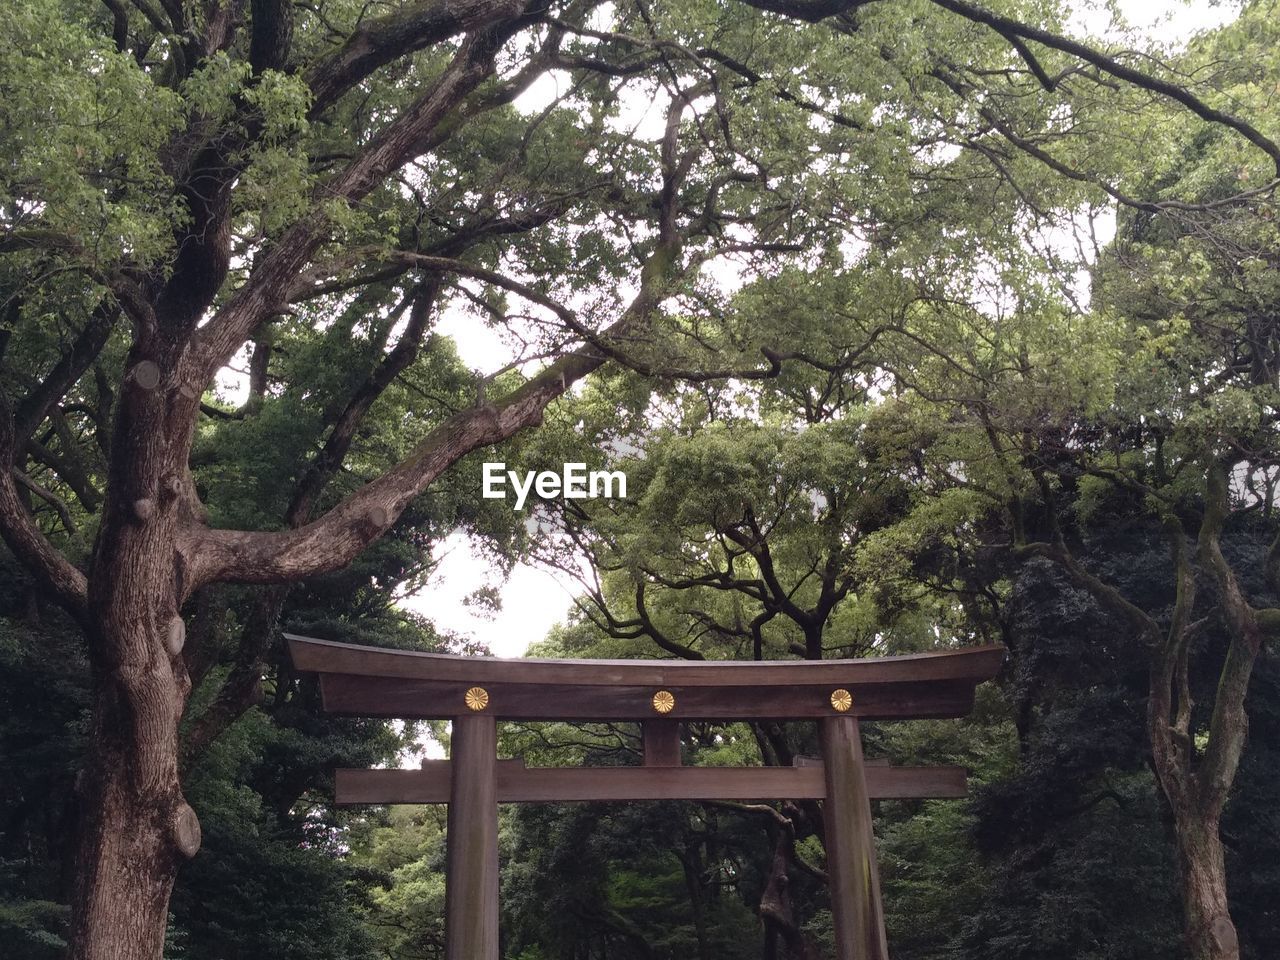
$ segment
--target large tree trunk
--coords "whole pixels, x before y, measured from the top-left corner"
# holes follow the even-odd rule
[[[1229,912],[1224,851],[1219,835],[1219,825],[1216,818],[1206,818],[1191,810],[1175,810],[1174,814],[1187,942],[1194,960],[1239,960],[1240,952],[1236,929]]]
[[[1156,777],[1170,810],[1178,863],[1181,902],[1186,943],[1193,960],[1239,960],[1240,952],[1236,931],[1229,910],[1224,850],[1220,836],[1220,808],[1214,796],[1205,796],[1203,781],[1189,767],[1189,704],[1170,722],[1168,704],[1159,700],[1163,690],[1168,690],[1167,673],[1158,669],[1153,673],[1152,701],[1148,719]]]
[[[183,797],[179,777],[179,726],[191,685],[183,657],[185,626],[179,614],[186,564],[177,546],[179,525],[189,513],[187,460],[196,399],[165,380],[163,372],[176,366],[174,355],[156,351],[156,361],[140,360],[144,349],[136,346],[118,414],[108,493],[88,583],[87,628],[94,689],[93,729],[79,786],[81,811],[72,902],[71,960],[158,960],[162,954],[170,894],[180,861],[194,855],[200,844],[199,819]]]
[[[150,654],[140,660],[127,655],[113,668],[95,663],[95,712],[88,763],[79,781],[81,818],[77,846],[70,958],[74,960],[158,960],[162,953],[170,893],[180,861],[194,855],[200,844],[199,820],[183,798],[178,777],[178,725],[185,700],[184,682],[174,671],[165,637],[131,619],[104,623],[94,645],[101,651],[142,650]],[[133,634],[132,642],[121,642],[121,632]]]
[[[139,788],[128,753],[118,744],[105,748],[100,737],[93,739],[100,760],[95,774],[85,778],[86,791],[81,804],[84,814],[80,827],[72,908],[73,923],[70,956],[73,960],[157,960],[162,954],[169,899],[178,863],[172,836],[170,799]]]

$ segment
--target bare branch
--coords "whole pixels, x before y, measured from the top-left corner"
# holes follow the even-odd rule
[[[74,540],[78,540],[80,535],[66,501],[48,489],[20,470],[14,468],[12,472],[17,482],[50,505],[57,514],[66,531]]]

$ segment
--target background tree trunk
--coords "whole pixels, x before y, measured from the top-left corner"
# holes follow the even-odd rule
[[[1194,960],[1240,960],[1240,950],[1236,929],[1229,912],[1224,851],[1220,838],[1217,818],[1205,817],[1190,809],[1174,809],[1181,879],[1181,891],[1186,921],[1186,937]]]

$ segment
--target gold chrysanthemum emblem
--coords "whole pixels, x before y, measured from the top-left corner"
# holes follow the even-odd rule
[[[832,692],[830,698],[831,706],[838,712],[847,712],[851,708],[853,701],[851,693],[847,689],[839,688]]]
[[[660,690],[653,695],[651,703],[654,710],[660,714],[666,714],[671,712],[675,706],[675,697],[671,692],[664,690]]]
[[[477,712],[482,711],[488,706],[489,700],[489,695],[485,689],[477,686],[467,690],[464,696],[464,701],[467,708],[472,711]]]

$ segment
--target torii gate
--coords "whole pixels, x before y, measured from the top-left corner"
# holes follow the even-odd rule
[[[960,767],[893,767],[864,762],[858,719],[953,718],[971,712],[977,684],[994,677],[1003,660],[1003,648],[992,646],[887,658],[823,661],[554,660],[479,658],[389,650],[286,635],[295,668],[319,674],[324,709],[334,713],[405,719],[451,719],[452,759],[425,761],[421,770],[336,770],[336,799],[339,804],[447,803],[446,960],[498,960],[498,803],[610,800],[822,799],[825,841],[838,960],[888,960],[871,821],[871,799],[964,797],[967,773]],[[644,763],[641,767],[525,769],[523,762],[496,759],[496,721],[639,721],[643,730]],[[819,719],[822,761],[788,768],[682,768],[679,723],[686,720],[790,720]]]

